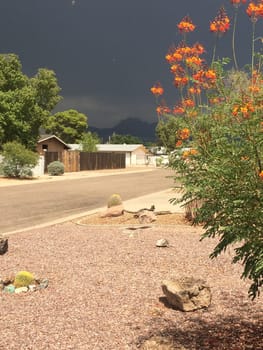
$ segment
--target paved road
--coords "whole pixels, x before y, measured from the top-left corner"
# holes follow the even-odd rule
[[[134,198],[173,187],[172,171],[165,169],[156,169],[152,171],[103,176],[104,177],[91,177],[66,180],[49,183],[38,183],[15,186],[3,187],[0,188],[0,233],[8,232],[18,230],[56,220],[69,216],[86,212],[97,208],[106,207],[106,203],[109,196],[114,193],[119,193],[123,200]]]

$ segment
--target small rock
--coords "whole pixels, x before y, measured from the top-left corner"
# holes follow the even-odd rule
[[[152,211],[146,210],[142,210],[144,211],[141,211],[138,217],[140,224],[148,224],[153,222],[156,221],[156,216]]]
[[[156,241],[156,247],[168,247],[169,245],[169,244],[168,240],[164,239],[160,239]]]
[[[10,284],[6,286],[5,285],[4,292],[9,293],[14,293],[15,291],[15,286],[11,284]]]
[[[36,291],[37,287],[36,285],[32,284],[33,285],[29,285],[28,288],[30,292],[32,292]]]
[[[48,287],[49,281],[48,279],[44,279],[40,282],[39,287],[39,289],[44,289]]]
[[[0,255],[1,255],[5,254],[8,250],[8,239],[1,236],[0,237]]]
[[[23,286],[23,287],[16,288],[15,291],[16,294],[24,293],[28,291],[28,287]]]

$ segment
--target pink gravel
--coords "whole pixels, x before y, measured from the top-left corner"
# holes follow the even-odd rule
[[[70,222],[62,224],[29,231],[9,236],[9,252],[0,257],[0,277],[6,277],[20,270],[27,270],[39,277],[49,279],[49,287],[44,290],[23,294],[12,294],[0,293],[0,350],[18,350],[75,349],[116,350],[137,349],[144,340],[156,335],[172,337],[187,349],[226,349],[230,350],[263,349],[262,331],[263,319],[263,302],[262,297],[252,302],[247,296],[248,283],[239,278],[243,267],[231,264],[231,250],[212,262],[208,256],[215,243],[212,239],[199,242],[202,229],[185,225],[159,226],[133,231],[126,230],[122,227],[98,226],[82,226]],[[184,313],[165,306],[161,286],[162,280],[182,276],[193,276],[205,279],[211,287],[213,297],[211,306],[206,310]],[[170,248],[155,248],[155,241],[165,237],[170,243]]]

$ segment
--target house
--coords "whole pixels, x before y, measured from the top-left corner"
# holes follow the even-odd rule
[[[149,163],[147,163],[148,157],[148,150],[141,144],[98,144],[97,147],[97,152],[112,153],[125,153],[125,159],[126,167],[132,166],[145,165]],[[72,150],[77,150],[81,151],[82,147],[78,144],[69,144]]]
[[[54,135],[42,135],[38,141],[37,144],[37,151],[39,154],[43,154],[46,152],[62,152],[65,150],[70,150],[70,146],[68,145],[62,140],[58,137]]]
[[[97,147],[97,151],[100,152],[110,152],[121,153],[125,153],[126,165],[127,167],[132,166],[144,165],[147,164],[147,156],[148,152],[144,145],[140,144],[98,144]]]

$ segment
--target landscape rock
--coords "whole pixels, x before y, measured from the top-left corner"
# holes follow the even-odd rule
[[[28,290],[31,292],[33,292],[37,290],[37,286],[34,284],[28,286]]]
[[[100,216],[102,218],[111,217],[115,217],[123,215],[124,211],[124,208],[122,203],[121,205],[117,205],[107,208],[107,210],[101,213]]]
[[[11,284],[10,284],[6,286],[5,285],[4,292],[9,293],[15,293],[15,286]]]
[[[8,250],[8,238],[3,238],[5,237],[0,236],[0,255],[1,255],[5,254]]]
[[[43,289],[47,288],[49,284],[49,280],[47,279],[43,279],[40,283],[38,287],[39,289]]]
[[[211,302],[211,290],[204,280],[191,277],[184,277],[179,279],[171,280],[167,280],[163,281],[162,285],[162,289],[166,297],[169,304],[179,310],[184,311],[192,311],[203,308],[207,308]]]
[[[153,222],[156,221],[156,216],[152,211],[146,210],[144,210],[140,212],[138,217],[140,224],[148,224]]]
[[[160,239],[156,241],[156,247],[168,247],[169,245],[169,244],[168,240],[164,239]]]
[[[25,293],[28,291],[28,287],[23,286],[25,287],[20,287],[15,289],[15,292],[16,294]]]

